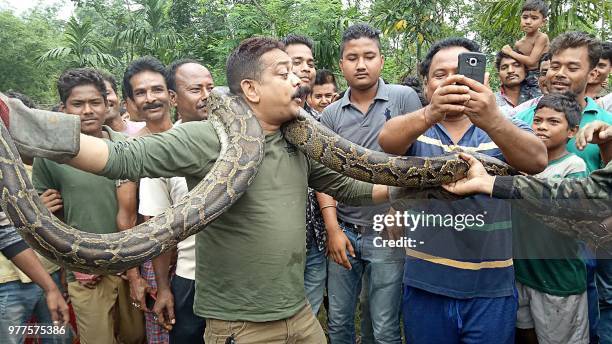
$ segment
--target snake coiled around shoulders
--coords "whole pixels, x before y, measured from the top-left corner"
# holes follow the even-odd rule
[[[247,189],[257,174],[257,170],[263,159],[265,139],[259,123],[248,106],[241,97],[229,94],[225,88],[215,88],[208,100],[208,113],[221,143],[220,155],[208,174],[187,196],[160,215],[127,231],[108,234],[94,234],[81,231],[64,224],[49,212],[41,202],[27,175],[18,153],[4,124],[0,129],[0,188],[2,192],[0,205],[14,225],[30,246],[47,258],[72,270],[103,274],[117,273],[139,265],[176,246],[178,242],[202,230],[236,202]],[[311,158],[341,173],[353,178],[374,183],[415,188],[415,198],[422,192],[431,192],[428,188],[455,181],[464,177],[469,166],[454,153],[435,158],[400,157],[372,151],[353,144],[323,127],[305,112],[301,112],[296,119],[284,125],[282,129],[286,139]],[[491,174],[503,175],[516,174],[515,170],[498,160],[481,155],[477,155]]]

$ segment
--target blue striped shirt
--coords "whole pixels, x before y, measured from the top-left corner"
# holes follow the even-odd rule
[[[430,220],[421,227],[406,234],[417,243],[417,247],[406,250],[407,254],[404,275],[404,284],[453,298],[495,297],[512,296],[514,287],[514,275],[512,257],[512,241],[510,204],[502,200],[492,199],[487,196],[478,195],[455,201],[423,201],[411,210]],[[407,153],[411,156],[432,157],[450,152],[456,147],[469,152],[477,152],[504,160],[501,150],[483,130],[472,125],[455,145],[443,125],[437,124],[429,129],[412,144]],[[509,119],[516,125],[525,131],[533,131],[525,123],[517,119]]]

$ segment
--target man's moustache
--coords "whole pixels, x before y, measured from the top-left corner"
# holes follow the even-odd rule
[[[163,104],[159,103],[154,103],[152,104],[144,105],[143,108],[143,110],[147,110],[159,108],[163,106]]]

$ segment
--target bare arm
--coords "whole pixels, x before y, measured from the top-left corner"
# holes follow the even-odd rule
[[[52,317],[53,321],[58,321],[64,324],[68,323],[69,319],[69,310],[67,305],[56,284],[44,268],[32,249],[28,248],[11,258],[11,261],[31,279],[35,283],[41,287],[45,293],[47,305]]]
[[[96,174],[99,174],[104,168],[108,162],[109,152],[108,147],[105,141],[101,139],[82,134],[80,136],[80,148],[78,154],[68,162],[68,164],[78,169]]]
[[[458,82],[469,87],[470,101],[466,104],[465,112],[469,116],[472,123],[486,132],[500,149],[508,163],[519,170],[532,174],[538,173],[545,169],[548,163],[547,152],[544,143],[531,133],[518,127],[502,114],[496,103],[495,96],[488,87],[474,80],[463,76],[459,76]]]
[[[421,135],[436,123],[441,121],[445,118],[446,114],[453,113],[462,113],[466,107],[461,104],[469,100],[469,88],[462,85],[453,85],[457,79],[452,76],[446,79],[434,93],[431,98],[429,105],[421,109],[411,113],[393,118],[386,122],[379,135],[379,143],[385,152],[400,155],[404,155],[410,147],[417,139]]]
[[[535,41],[534,45],[531,51],[530,55],[527,56],[513,50],[508,46],[504,47],[504,53],[510,56],[514,59],[527,66],[534,66],[539,62],[540,58],[548,46],[548,37],[543,34],[537,37]]]

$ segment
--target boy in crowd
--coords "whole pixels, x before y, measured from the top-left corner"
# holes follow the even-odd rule
[[[318,112],[319,114],[323,112],[324,108],[333,102],[337,96],[337,85],[333,73],[328,70],[324,69],[317,72],[314,84],[312,88],[311,92],[307,98],[307,102],[310,108]]]
[[[541,222],[531,217],[519,207],[513,207],[512,218],[514,241],[515,273],[519,299],[519,307],[517,315],[517,341],[523,343],[589,343],[588,302],[586,288],[586,265],[579,257],[579,246],[576,241],[554,231]],[[532,127],[535,133],[546,145],[548,153],[548,165],[546,169],[535,176],[539,178],[579,178],[587,176],[586,164],[582,159],[567,150],[567,142],[577,134],[582,109],[571,95],[551,94],[543,97],[537,105]],[[550,312],[551,309],[562,310],[558,312]]]
[[[517,60],[526,66],[527,70],[526,81],[522,87],[521,92],[525,99],[530,99],[541,95],[538,85],[538,63],[542,55],[548,51],[549,43],[549,39],[547,35],[539,30],[545,25],[549,9],[548,5],[541,0],[527,0],[522,8],[521,21],[521,29],[526,35],[516,43],[515,47],[519,52],[515,52],[510,45],[506,45],[502,48],[502,52]]]
[[[144,339],[143,314],[127,302],[129,291],[128,282],[115,275],[90,275],[75,272],[68,275],[68,291],[76,316],[81,343],[111,344],[117,341],[116,335],[125,343],[142,343]],[[72,227],[97,233],[111,233],[118,230],[118,224],[124,221],[118,217],[117,189],[115,181],[78,170],[74,168],[45,159],[35,158],[33,168],[33,183],[38,192],[43,193],[50,189],[57,190],[54,196],[62,202],[64,214],[64,221]],[[90,69],[72,69],[63,73],[57,83],[61,101],[61,111],[79,116],[81,120],[81,133],[87,135],[113,141],[122,141],[124,137],[103,125],[108,109],[106,87],[102,77],[97,71]]]

